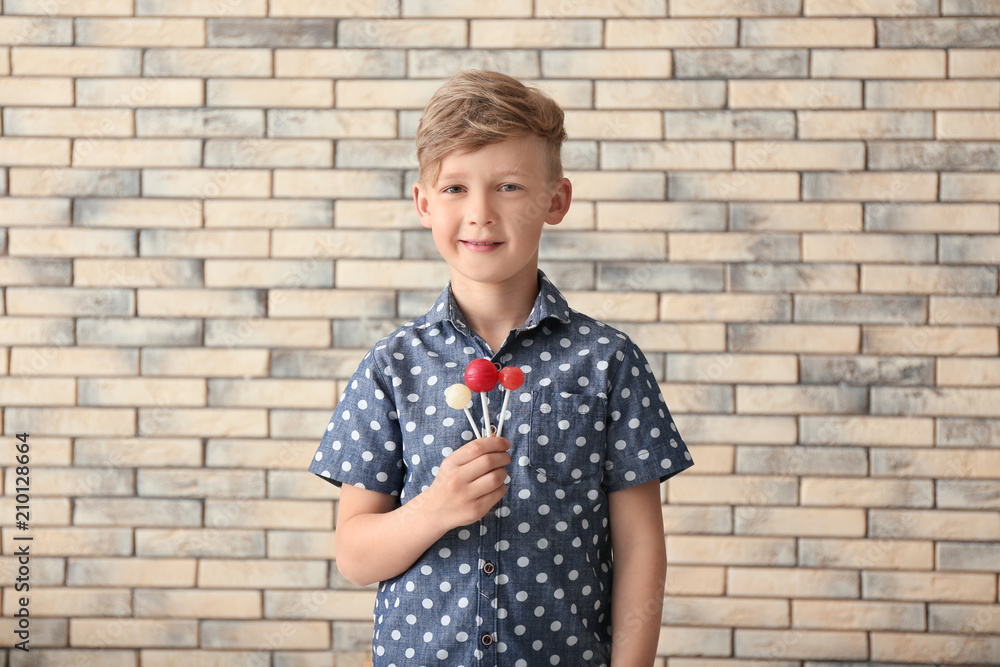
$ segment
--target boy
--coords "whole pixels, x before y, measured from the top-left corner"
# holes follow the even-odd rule
[[[373,661],[375,667],[414,665],[478,666],[597,665],[629,667],[653,664],[659,631],[666,563],[658,483],[692,464],[642,353],[623,333],[575,311],[537,267],[540,235],[544,224],[558,224],[568,212],[573,189],[561,172],[560,149],[565,136],[562,110],[546,95],[500,73],[464,70],[437,91],[422,116],[417,135],[421,179],[412,189],[416,208],[450,270],[451,281],[429,312],[377,343],[361,363],[328,426],[309,470],[341,487],[337,526],[337,568],[358,586],[379,582],[374,612]],[[444,389],[461,381],[468,362],[481,357],[523,370],[525,382],[511,394],[501,438],[487,431],[477,439],[463,413],[447,406]],[[490,421],[496,425],[504,389],[489,391]]]

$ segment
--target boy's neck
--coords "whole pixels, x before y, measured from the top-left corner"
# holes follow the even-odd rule
[[[467,280],[460,276],[453,275],[451,285],[452,293],[470,328],[486,341],[492,351],[496,353],[511,330],[523,325],[529,316],[539,292],[539,283],[536,272],[510,281],[499,283],[480,283]]]

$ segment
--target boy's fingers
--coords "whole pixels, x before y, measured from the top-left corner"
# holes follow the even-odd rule
[[[507,451],[510,446],[510,442],[506,438],[491,436],[484,438],[474,440],[464,445],[454,452],[449,458],[453,458],[453,463],[459,465],[463,465],[485,454],[496,452]]]

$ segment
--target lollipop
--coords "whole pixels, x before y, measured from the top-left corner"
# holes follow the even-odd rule
[[[485,432],[488,436],[491,431],[486,394],[497,386],[498,378],[498,370],[491,360],[484,358],[475,359],[469,363],[464,373],[465,383],[471,391],[480,393],[482,402],[485,426]]]
[[[482,437],[467,405],[471,402],[471,391],[465,384],[454,384],[447,388],[445,395],[446,401],[451,408],[464,411],[476,436],[477,439]]]
[[[500,437],[503,424],[505,419],[508,403],[511,391],[519,388],[523,385],[525,377],[520,368],[514,367],[505,367],[499,371],[498,377],[499,383],[505,390],[504,398],[498,423],[496,435]]]

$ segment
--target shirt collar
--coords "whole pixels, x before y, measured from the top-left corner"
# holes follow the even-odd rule
[[[570,308],[565,298],[540,268],[538,272],[539,284],[539,292],[527,319],[517,330],[522,331],[537,326],[547,319],[554,318],[566,324],[570,321]],[[453,295],[450,281],[428,313],[426,323],[448,321],[461,330],[466,330],[468,325]]]

